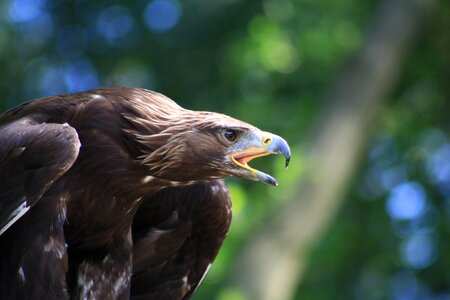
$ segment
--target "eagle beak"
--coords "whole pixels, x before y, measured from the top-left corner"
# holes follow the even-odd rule
[[[267,132],[263,132],[261,142],[261,146],[257,147],[251,147],[243,151],[235,153],[231,156],[233,162],[240,167],[246,169],[252,173],[252,178],[250,179],[261,181],[265,183],[277,186],[278,184],[275,178],[261,171],[251,168],[247,163],[258,157],[266,156],[272,154],[281,154],[285,157],[286,161],[285,167],[287,168],[289,164],[290,160],[290,156],[291,152],[288,143],[284,139],[276,135]]]

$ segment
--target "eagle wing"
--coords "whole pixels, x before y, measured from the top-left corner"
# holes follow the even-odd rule
[[[133,272],[131,284],[131,299],[188,299],[199,285],[217,254],[224,240],[231,221],[231,202],[227,188],[222,180],[211,180],[184,187],[173,187],[164,189],[150,199],[145,201],[136,214],[133,225],[133,240],[134,244],[133,259]]]
[[[19,219],[52,187],[53,183],[69,169],[75,161],[79,151],[80,144],[76,130],[67,124],[54,124],[40,123],[31,117],[25,117],[0,126],[0,175],[0,236]]]

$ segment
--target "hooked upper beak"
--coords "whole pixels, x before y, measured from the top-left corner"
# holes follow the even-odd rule
[[[288,143],[284,139],[279,136],[266,132],[262,132],[261,144],[257,146],[252,146],[242,151],[237,152],[231,155],[232,161],[238,166],[247,170],[251,172],[253,180],[258,180],[271,185],[277,186],[278,184],[275,178],[261,171],[251,168],[247,163],[255,158],[265,156],[272,154],[281,154],[285,157],[286,161],[285,167],[287,168],[289,164],[291,152]]]

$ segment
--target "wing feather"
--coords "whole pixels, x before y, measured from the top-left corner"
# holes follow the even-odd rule
[[[217,254],[224,240],[231,221],[231,201],[225,185],[222,180],[212,180],[186,187],[168,188],[144,202],[135,217],[133,228],[134,251],[133,256],[133,273],[131,285],[131,299],[188,299],[200,283]]]
[[[2,234],[28,211],[44,194],[53,184],[60,177],[70,168],[75,161],[79,152],[80,144],[76,130],[67,124],[53,124],[39,123],[30,117],[26,117],[0,126],[0,235]]]

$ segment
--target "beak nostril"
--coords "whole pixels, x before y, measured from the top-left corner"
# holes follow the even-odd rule
[[[271,143],[273,141],[269,138],[265,138],[263,142],[265,146],[266,145],[267,145]]]

